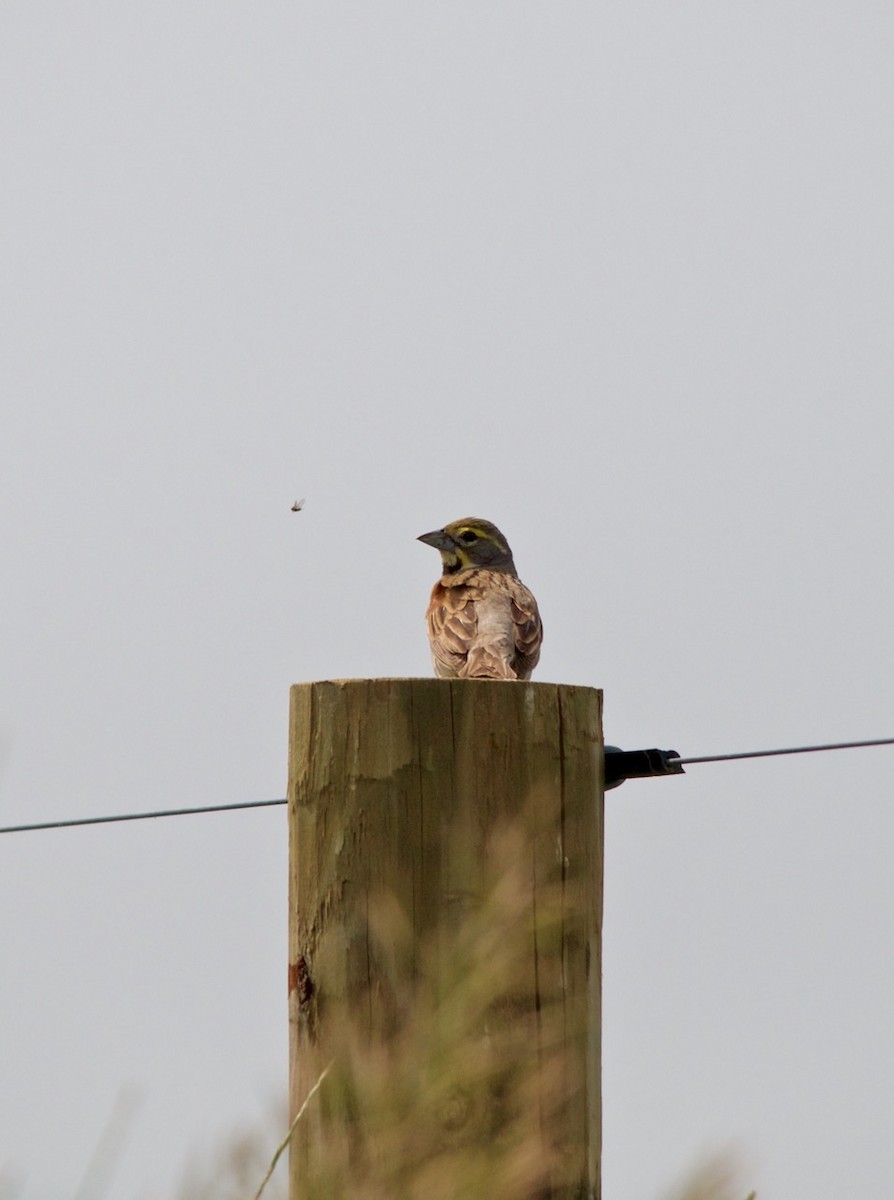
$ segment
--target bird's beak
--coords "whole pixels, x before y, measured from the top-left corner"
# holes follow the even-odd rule
[[[441,551],[453,551],[454,542],[446,532],[442,529],[420,535],[417,540],[418,540]]]

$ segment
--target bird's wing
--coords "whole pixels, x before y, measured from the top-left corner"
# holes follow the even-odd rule
[[[440,582],[434,587],[427,613],[428,630],[433,656],[437,662],[443,666],[446,674],[457,675],[465,664],[468,651],[477,634],[477,619],[473,595],[464,587],[444,587]]]
[[[542,624],[536,600],[530,591],[517,579],[513,579],[511,591],[511,608],[515,631],[516,660],[514,665],[519,677],[523,679],[529,678],[539,659],[543,633]]]

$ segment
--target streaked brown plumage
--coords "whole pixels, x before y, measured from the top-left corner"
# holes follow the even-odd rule
[[[432,592],[426,615],[435,674],[443,678],[529,679],[539,659],[543,632],[536,599],[518,578],[508,542],[494,524],[477,518],[466,518],[418,538],[441,552],[443,574]]]

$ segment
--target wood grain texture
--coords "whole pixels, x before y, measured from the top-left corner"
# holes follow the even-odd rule
[[[501,1053],[527,1055],[542,1068],[543,1083],[520,1071],[532,1104],[538,1105],[541,1135],[560,1148],[549,1186],[536,1191],[538,1197],[598,1200],[601,1140],[600,1055],[603,836],[601,694],[594,689],[551,684],[476,680],[377,679],[304,683],[291,688],[288,789],[290,834],[289,953],[290,1105],[294,1114],[323,1069],[346,1046],[345,1013],[350,1014],[351,1037],[360,1044],[386,1044],[407,1019],[405,1000],[423,975],[428,988],[454,988],[457,947],[469,944],[468,923],[489,915],[501,885],[494,868],[510,846],[516,887],[528,912],[517,951],[518,975],[490,1010],[480,1037],[493,1046],[501,1024],[515,1032]],[[307,1171],[339,1118],[332,1098],[303,1117],[292,1138],[292,1200],[314,1193]],[[406,925],[405,953],[389,953],[373,915],[383,897]],[[470,1120],[461,1137],[487,1139],[486,1122]],[[487,962],[472,973],[487,982]]]

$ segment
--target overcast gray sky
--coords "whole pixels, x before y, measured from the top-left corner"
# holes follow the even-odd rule
[[[702,753],[894,734],[891,528],[894,348],[894,7],[871,0],[512,3],[7,0],[0,8],[2,640],[0,644],[0,824],[284,795],[288,684],[321,677],[429,674],[422,616],[437,560],[415,535],[470,513],[499,523],[543,612],[547,638],[536,678],[604,687],[608,741]],[[685,778],[629,783],[607,798],[604,1016],[605,1194],[615,1200],[659,1200],[706,1153],[731,1145],[761,1197],[888,1198],[894,1171],[893,748],[691,769]],[[263,1121],[287,1078],[285,812],[277,810],[8,837],[0,842],[0,1168],[24,1180],[25,1200],[72,1194],[124,1083],[143,1097],[114,1196],[169,1196],[189,1150],[205,1151],[231,1127]]]

